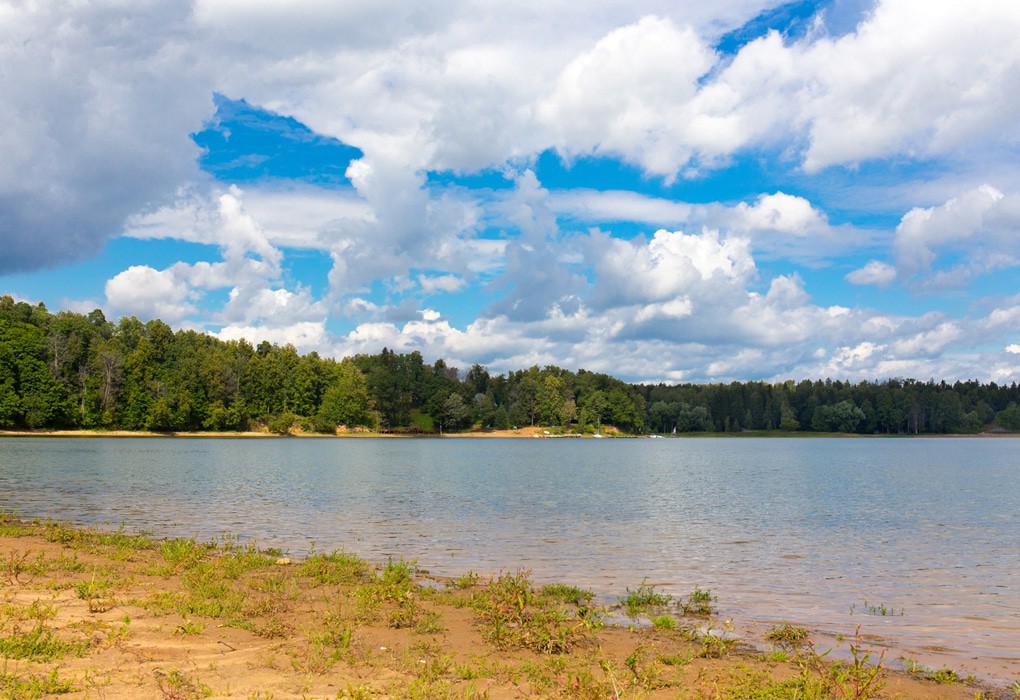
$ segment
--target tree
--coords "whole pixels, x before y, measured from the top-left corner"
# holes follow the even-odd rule
[[[374,418],[372,410],[372,401],[369,395],[367,378],[350,358],[346,358],[337,366],[335,379],[326,388],[314,422],[315,429],[321,432],[335,432],[338,425],[357,426],[370,426],[374,424]]]
[[[494,421],[496,409],[495,403],[491,394],[485,393],[476,393],[472,400],[472,412],[474,416],[474,420],[479,423],[482,427],[491,427]]]
[[[605,394],[600,390],[596,390],[585,394],[580,398],[579,422],[582,426],[586,425],[590,425],[594,426],[596,430],[600,430],[603,417],[606,411],[607,403]]]
[[[545,377],[538,385],[536,397],[536,407],[535,412],[537,422],[541,425],[557,425],[561,423],[563,405],[567,398],[565,384],[562,378],[550,375]]]
[[[854,432],[865,418],[864,412],[850,401],[844,400],[832,406],[820,406],[815,409],[811,423],[813,430],[846,433]]]
[[[441,418],[441,425],[447,429],[456,429],[463,426],[466,422],[469,415],[469,410],[467,405],[459,394],[455,393],[451,393],[442,403]]]

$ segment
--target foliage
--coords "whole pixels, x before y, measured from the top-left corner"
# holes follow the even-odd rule
[[[863,648],[859,626],[850,645],[851,658],[849,662],[838,661],[828,664],[826,658],[831,650],[820,654],[816,653],[810,640],[807,644],[811,653],[801,662],[804,673],[815,672],[829,692],[831,697],[847,700],[864,700],[875,696],[885,684],[883,663],[885,653],[884,649],[875,664],[869,664],[871,652]]]
[[[172,431],[265,429],[284,435],[298,427],[332,434],[341,425],[426,431],[544,426],[583,434],[601,431],[608,424],[626,433],[673,433],[766,431],[859,433],[864,434],[974,433],[989,428],[1020,432],[1020,386],[891,379],[883,383],[834,381],[734,382],[728,384],[630,385],[605,374],[535,366],[494,376],[478,364],[463,372],[439,359],[429,366],[418,351],[400,355],[384,347],[378,354],[337,359],[299,354],[293,346],[222,340],[190,330],[175,331],[158,319],[144,322],[130,316],[110,323],[98,309],[86,315],[63,311],[52,314],[41,304],[35,306],[0,295],[0,429],[76,428]]]
[[[532,585],[529,570],[519,570],[515,573],[506,573],[491,581],[487,589],[476,598],[476,610],[484,623],[483,632],[495,645],[506,648],[526,648],[543,653],[556,654],[566,653],[591,638],[593,631],[602,626],[601,610],[579,606],[575,609],[565,606],[554,597],[547,596]]]

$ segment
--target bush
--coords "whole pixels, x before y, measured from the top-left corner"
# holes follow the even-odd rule
[[[268,421],[268,431],[275,434],[285,435],[290,433],[293,427],[298,420],[297,416],[291,413],[284,413],[280,415],[272,418]]]

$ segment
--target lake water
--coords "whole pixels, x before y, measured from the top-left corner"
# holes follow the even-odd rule
[[[678,596],[700,586],[717,595],[720,615],[738,620],[746,634],[786,620],[833,633],[861,631],[885,640],[892,650],[937,666],[943,663],[1008,683],[1020,676],[1020,441],[1013,439],[689,439],[633,440],[370,439],[0,438],[0,508],[20,514],[210,540],[228,533],[297,554],[343,548],[376,560],[411,558],[434,574],[489,573],[520,567],[530,568],[536,581],[563,581],[590,587],[607,603],[644,580]],[[883,606],[895,615],[877,616],[866,606]]]

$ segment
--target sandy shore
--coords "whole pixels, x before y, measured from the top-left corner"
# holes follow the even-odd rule
[[[430,435],[420,435],[397,433],[385,433],[368,430],[358,430],[342,431],[335,435],[295,431],[285,437],[326,438],[383,438],[404,439],[417,437],[470,438],[590,438],[594,436],[573,434],[559,435],[547,428],[531,427],[508,430],[487,430],[452,432]],[[182,437],[209,438],[279,438],[284,436],[264,431],[229,431],[221,432],[207,431],[161,432],[114,430],[83,430],[0,430],[0,436],[21,437]],[[602,437],[636,437],[622,434],[614,429],[607,429]]]
[[[614,698],[828,698],[869,679],[875,667],[832,666],[804,641],[800,627],[777,631],[771,643],[750,645],[729,637],[729,623],[655,599],[655,589],[635,591],[634,604],[649,603],[631,618],[621,606],[607,610],[591,606],[584,592],[567,586],[542,587],[518,571],[440,581],[402,561],[376,567],[344,552],[314,554],[298,562],[229,541],[207,546],[186,540],[156,541],[122,532],[101,532],[51,523],[28,523],[0,514],[0,697],[5,698],[283,698]],[[990,688],[918,667],[911,674],[881,667],[866,697],[942,698],[1014,698],[1012,690]]]
[[[114,430],[12,430],[0,429],[0,437],[150,437],[163,438],[178,437],[201,438],[277,438],[286,437],[319,439],[338,438],[352,439],[365,438],[384,438],[401,439],[422,438],[433,439],[438,437],[460,439],[513,438],[592,439],[597,436],[586,434],[556,434],[556,430],[540,427],[525,427],[505,430],[477,430],[418,435],[398,433],[385,433],[369,430],[342,430],[335,435],[297,431],[284,436],[263,430],[257,431],[199,431],[161,432]],[[776,438],[829,438],[834,437],[857,438],[911,439],[984,438],[1020,438],[1020,433],[990,432],[971,434],[874,435],[855,434],[767,431],[751,431],[742,433],[692,433],[673,436],[686,439],[711,438],[744,438],[753,437]],[[622,433],[611,427],[605,427],[599,436],[609,438],[647,439],[653,435],[633,435]]]

